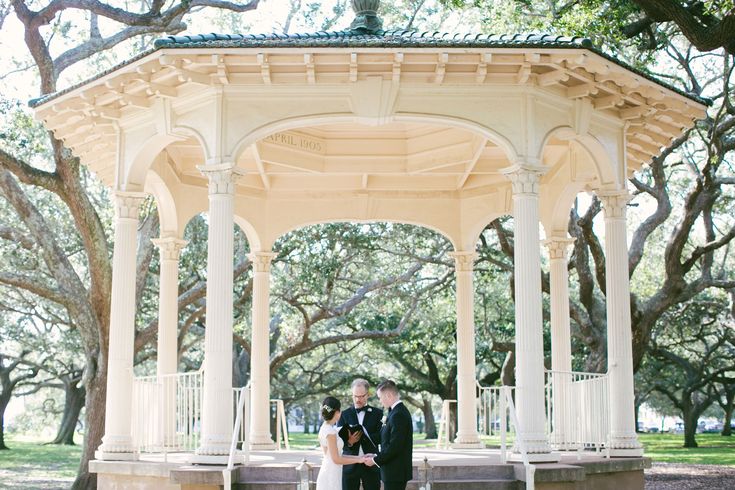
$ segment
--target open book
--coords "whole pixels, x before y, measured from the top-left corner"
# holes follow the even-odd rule
[[[367,431],[362,425],[358,424],[347,424],[339,428],[338,436],[344,440],[346,445],[350,435],[351,435],[357,432],[362,432],[363,437],[367,438],[367,439],[377,451],[377,446],[372,440],[369,435]]]

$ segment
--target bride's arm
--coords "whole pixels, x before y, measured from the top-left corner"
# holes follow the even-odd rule
[[[331,434],[326,437],[328,446],[328,450],[331,458],[333,462],[343,465],[348,464],[363,463],[365,459],[363,456],[346,456],[339,454],[337,445],[336,434]]]

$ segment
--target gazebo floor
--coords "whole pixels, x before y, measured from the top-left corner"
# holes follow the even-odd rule
[[[499,449],[449,450],[419,448],[414,451],[414,479],[407,488],[417,490],[423,486],[418,470],[427,459],[432,468],[434,490],[515,490],[525,489],[525,469],[521,463],[502,464]],[[165,456],[161,454],[143,454],[138,461],[91,461],[89,470],[98,474],[98,488],[120,490],[134,489],[179,490],[223,489],[223,466],[192,465],[188,463],[191,453],[170,453]],[[643,470],[650,467],[650,458],[605,458],[601,454],[588,452],[580,453],[562,453],[559,463],[535,464],[535,487],[540,490],[644,490]],[[250,462],[246,465],[238,465],[231,472],[232,488],[240,490],[300,490],[297,468],[304,460],[311,466],[309,477],[313,489],[322,455],[316,450],[258,451],[250,453]]]

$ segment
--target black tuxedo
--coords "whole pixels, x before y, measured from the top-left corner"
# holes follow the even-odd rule
[[[363,426],[367,432],[363,434],[359,442],[350,448],[348,444],[347,436],[343,437],[344,442],[343,455],[359,455],[359,449],[362,448],[363,454],[377,454],[380,441],[383,413],[381,409],[367,405],[364,411]],[[362,480],[363,490],[379,490],[380,484],[380,475],[377,467],[369,467],[363,464],[343,465],[343,490],[358,490]],[[342,426],[348,425],[352,426],[359,425],[358,413],[353,405],[343,411],[337,425]]]
[[[412,460],[413,424],[411,414],[401,401],[389,412],[386,422],[381,432],[381,450],[374,459],[375,463],[380,466],[381,478],[384,483],[385,490],[396,490],[405,489],[407,482],[412,479]]]

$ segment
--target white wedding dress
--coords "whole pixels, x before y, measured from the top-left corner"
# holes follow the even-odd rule
[[[342,453],[344,443],[342,439],[337,435],[338,431],[335,426],[324,422],[320,429],[318,439],[324,455],[321,467],[319,471],[316,483],[316,490],[340,490],[342,487],[342,465],[335,463],[332,459],[329,453],[327,439],[327,435],[335,435],[337,443],[338,454]]]

